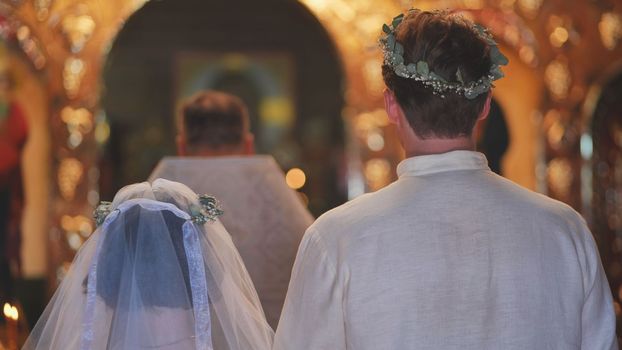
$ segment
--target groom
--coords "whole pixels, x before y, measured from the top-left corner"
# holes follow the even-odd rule
[[[500,66],[508,63],[484,28],[452,13],[412,10],[385,26],[381,42],[384,53],[383,76],[386,84],[385,103],[390,121],[395,124],[407,157],[397,168],[399,180],[379,191],[362,196],[322,216],[307,231],[299,249],[284,308],[275,339],[275,349],[444,349],[616,349],[614,312],[610,291],[593,238],[582,217],[568,206],[520,187],[492,173],[483,154],[475,151],[473,130],[476,123],[486,118],[490,105],[492,82],[502,76]]]

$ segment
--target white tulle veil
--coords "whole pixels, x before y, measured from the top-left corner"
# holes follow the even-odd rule
[[[181,183],[158,179],[151,184],[143,183],[128,186],[119,191],[109,206],[109,213],[95,232],[79,251],[67,275],[59,287],[25,344],[24,349],[98,350],[103,349],[193,349],[202,350],[271,349],[273,332],[267,324],[253,285],[228,233],[218,220],[197,220],[197,214],[201,214],[202,203],[197,195]]]

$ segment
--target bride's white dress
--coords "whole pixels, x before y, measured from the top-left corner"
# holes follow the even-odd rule
[[[159,179],[150,184],[142,183],[125,187],[116,194],[114,201],[99,211],[100,225],[79,251],[67,275],[56,292],[26,343],[23,349],[213,349],[218,350],[271,349],[273,332],[266,322],[257,294],[230,236],[217,218],[218,213],[209,198],[199,196],[180,183]]]

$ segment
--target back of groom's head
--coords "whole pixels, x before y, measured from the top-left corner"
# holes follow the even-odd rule
[[[183,102],[179,112],[177,146],[179,155],[213,156],[218,155],[242,155],[254,153],[253,142],[253,137],[249,130],[249,119],[247,107],[238,97],[221,92],[213,91],[200,91]]]
[[[449,82],[456,81],[457,71],[464,82],[476,81],[487,75],[491,66],[490,47],[471,22],[458,15],[442,11],[429,12],[417,10],[413,10],[406,14],[395,30],[395,40],[403,46],[403,54],[404,64],[415,64],[421,61],[427,63],[429,70]],[[415,79],[397,76],[394,68],[385,61],[382,68],[384,81],[388,89],[392,91],[408,122],[418,136],[423,139],[432,137],[445,138],[452,138],[470,135],[478,118],[485,106],[488,94],[483,93],[473,99],[465,98],[464,94],[453,91],[437,93],[430,87]]]

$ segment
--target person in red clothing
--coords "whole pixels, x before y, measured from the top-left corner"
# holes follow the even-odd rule
[[[0,73],[0,301],[12,298],[13,278],[20,275],[20,223],[24,199],[21,172],[21,155],[28,136],[28,127],[25,116],[18,104],[11,100],[9,93],[10,87],[10,81],[7,70]]]

